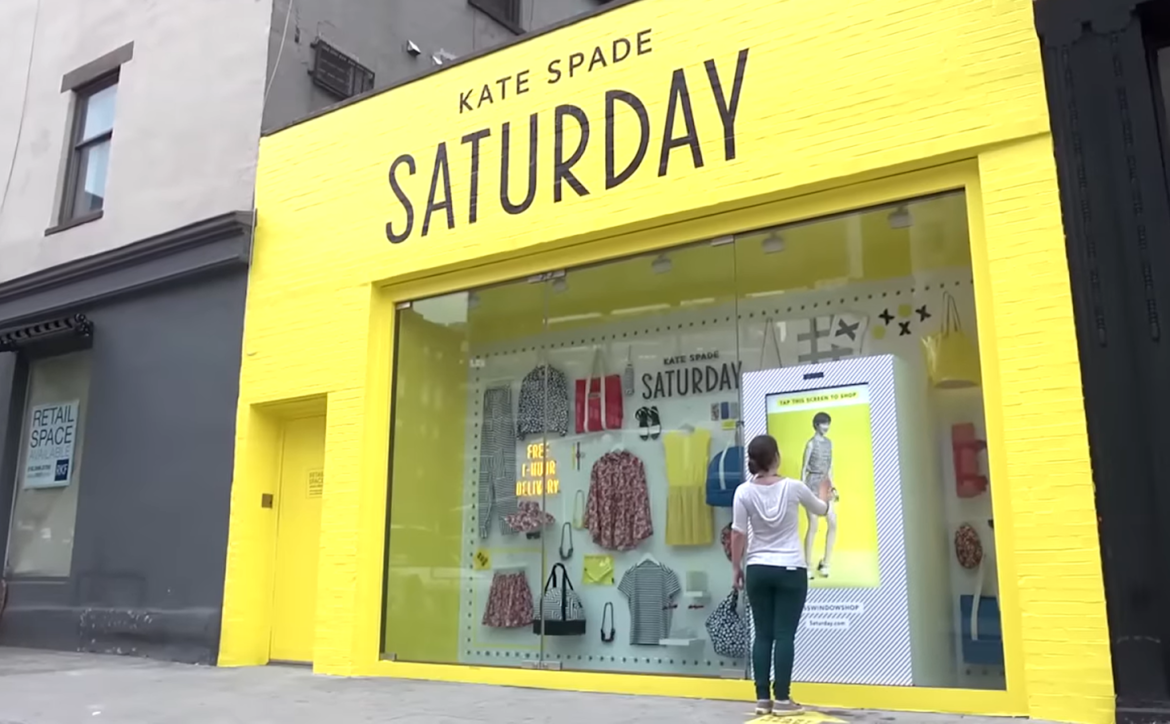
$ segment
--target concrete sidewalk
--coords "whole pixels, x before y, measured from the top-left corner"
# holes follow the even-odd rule
[[[283,667],[228,669],[188,666],[121,657],[0,649],[0,724],[78,724],[83,721],[110,724],[346,724],[365,722],[394,722],[398,724],[523,724],[539,722],[553,724],[738,724],[753,719],[748,705],[736,703],[559,692],[502,687],[420,682],[389,679],[350,679],[315,676],[307,669]],[[1004,719],[894,713],[821,710],[822,716],[802,716],[803,724],[824,721],[939,724],[962,721],[974,724],[1004,724]],[[793,719],[768,719],[776,724]]]

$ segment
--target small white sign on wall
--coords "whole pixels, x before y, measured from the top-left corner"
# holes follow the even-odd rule
[[[31,409],[28,422],[22,484],[24,488],[45,488],[68,487],[73,473],[80,407],[80,400],[37,405]]]

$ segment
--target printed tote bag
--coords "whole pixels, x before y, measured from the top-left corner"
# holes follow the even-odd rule
[[[748,621],[750,617],[750,612],[745,594],[742,610],[738,603],[739,591],[733,590],[722,602],[721,601],[707,619],[706,628],[716,654],[723,657],[734,659],[746,659],[750,654],[751,641]]]
[[[584,635],[586,631],[586,619],[583,606],[568,577],[566,568],[562,563],[555,563],[552,568],[543,588],[539,610],[539,617],[533,621],[533,633],[553,636],[565,636]],[[561,574],[559,582],[557,575],[559,569]]]

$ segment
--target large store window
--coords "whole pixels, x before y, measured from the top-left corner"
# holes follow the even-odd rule
[[[731,591],[727,495],[743,478],[743,436],[767,430],[781,443],[784,474],[811,482],[830,474],[839,498],[834,519],[803,524],[812,587],[798,638],[797,681],[1002,689],[1003,659],[965,196],[955,193],[780,228],[767,229],[413,303],[398,313],[383,652],[396,660],[695,676],[743,678],[747,661],[707,624]]]
[[[31,363],[27,399],[22,427],[14,506],[7,560],[8,572],[13,575],[62,577],[70,574],[80,477],[79,470],[84,438],[84,416],[87,408],[89,380],[89,351],[36,360]]]

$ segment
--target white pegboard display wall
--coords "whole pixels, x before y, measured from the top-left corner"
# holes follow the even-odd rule
[[[730,521],[730,509],[714,509],[715,541],[708,547],[672,547],[665,544],[667,484],[662,440],[642,440],[633,413],[639,406],[657,405],[664,432],[688,424],[712,432],[708,459],[736,440],[736,432],[710,417],[712,403],[740,403],[737,390],[645,400],[643,375],[664,371],[663,360],[681,354],[718,352],[711,366],[734,365],[739,372],[861,355],[892,354],[902,358],[916,374],[925,375],[921,349],[921,336],[938,330],[944,318],[943,290],[955,297],[965,333],[976,339],[974,296],[969,270],[955,270],[925,277],[854,284],[842,288],[792,292],[693,309],[561,331],[552,326],[546,334],[472,349],[468,389],[470,414],[464,482],[464,558],[467,566],[461,587],[461,663],[485,665],[522,665],[542,660],[567,669],[709,676],[742,675],[746,662],[716,657],[703,627],[707,616],[730,589],[730,566],[719,543],[719,530]],[[564,562],[587,613],[588,633],[580,637],[544,637],[544,641],[529,628],[497,629],[481,625],[492,579],[492,570],[475,570],[472,561],[478,550],[489,551],[493,569],[524,567],[533,596],[538,599],[548,567],[559,561],[561,523],[571,520],[577,491],[588,491],[591,466],[600,456],[620,446],[638,456],[645,465],[655,535],[630,552],[605,551],[592,543],[586,530],[573,530],[573,557]],[[563,372],[569,384],[570,413],[569,435],[547,437],[560,484],[559,494],[546,496],[542,504],[557,521],[538,540],[501,535],[494,524],[489,539],[480,539],[478,513],[479,439],[484,389],[494,385],[511,385],[514,410],[524,375],[544,361]],[[706,575],[706,600],[676,598],[671,637],[699,639],[690,646],[636,646],[629,643],[629,607],[617,586],[623,574],[648,554],[674,571],[685,589],[688,571]],[[595,349],[604,351],[608,374],[621,374],[629,355],[637,377],[635,395],[624,399],[624,430],[576,435],[573,428],[573,382],[587,376]],[[954,491],[949,438],[951,421],[973,421],[983,435],[982,401],[979,390],[932,400],[939,423],[935,432],[940,449],[939,483]],[[950,492],[939,524],[951,531],[960,523],[991,518],[989,497],[961,501]],[[614,586],[582,584],[582,560],[590,553],[609,553],[616,565]],[[616,639],[604,644],[599,635],[603,605],[614,603]],[[970,592],[969,574],[956,565],[951,567],[958,632],[958,594]],[[958,664],[969,680],[958,685],[987,686],[979,680],[1003,674],[969,670]],[[764,330],[767,323],[775,324],[780,360],[771,341],[763,348]],[[532,437],[517,443],[517,471],[524,461],[526,444],[541,441]],[[580,441],[583,456],[578,470],[572,463],[572,445]],[[994,595],[994,575],[985,583],[985,595]]]

